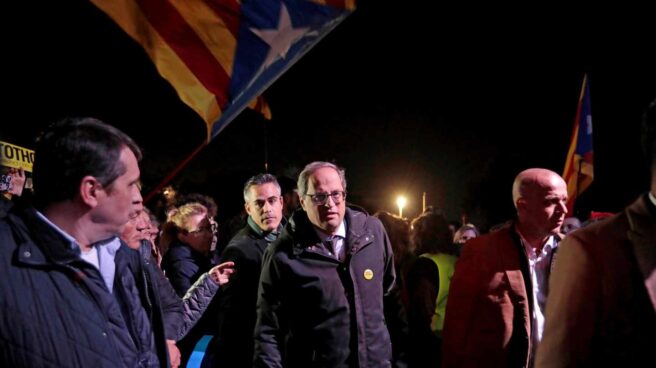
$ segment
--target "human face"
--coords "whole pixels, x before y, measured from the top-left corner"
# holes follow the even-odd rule
[[[125,172],[111,183],[105,187],[101,187],[97,196],[97,203],[91,214],[92,221],[102,227],[105,233],[98,240],[112,236],[118,236],[131,218],[136,216],[142,209],[142,197],[140,192],[139,183],[140,172],[137,160],[133,152],[129,148],[124,147],[121,152],[119,158],[119,162],[126,168]]]
[[[151,237],[148,231],[149,226],[147,222],[145,221],[147,216],[144,212],[135,213],[124,227],[120,235],[120,238],[127,243],[128,246],[133,249],[139,249],[141,244],[141,240],[147,240]]]
[[[461,244],[465,244],[468,240],[475,238],[477,235],[475,231],[473,230],[470,229],[466,230],[460,234],[459,235],[458,239],[456,239],[455,243]]]
[[[532,228],[536,232],[544,235],[559,232],[567,212],[566,203],[568,198],[566,184],[560,176],[550,173],[541,173],[526,191],[526,194],[518,200],[518,214],[521,221]]]
[[[581,227],[581,223],[579,219],[575,217],[569,217],[564,219],[563,226],[562,224],[561,231],[565,234],[567,234]]]
[[[179,236],[181,241],[200,253],[205,254],[209,253],[214,237],[214,229],[206,213],[200,213],[202,214],[191,215],[187,220],[186,225],[188,230],[181,231]]]
[[[322,231],[328,234],[334,234],[342,223],[345,215],[346,201],[344,197],[339,203],[335,203],[334,199],[329,195],[325,203],[321,204],[315,204],[310,195],[319,194],[324,194],[336,192],[345,192],[341,180],[337,171],[329,167],[323,167],[318,169],[309,177],[308,184],[307,193],[300,199],[302,207],[306,212],[311,223]]]
[[[248,214],[263,232],[271,232],[278,228],[282,218],[282,213],[283,203],[280,191],[276,185],[272,183],[266,183],[259,185],[254,185],[249,188],[248,196],[245,208]]]

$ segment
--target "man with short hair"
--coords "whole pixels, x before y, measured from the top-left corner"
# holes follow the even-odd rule
[[[358,210],[346,207],[346,180],[343,170],[328,162],[314,162],[307,165],[298,178],[298,188],[302,211],[295,211],[280,238],[265,250],[257,306],[257,321],[255,333],[255,367],[313,367],[392,367],[392,347],[384,316],[383,297],[391,290],[395,278],[392,249],[381,222],[376,218]]]
[[[548,281],[555,251],[562,236],[559,231],[566,213],[567,189],[564,180],[555,172],[539,168],[532,168],[520,172],[513,183],[512,195],[517,214],[517,220],[495,232],[471,239],[463,248],[450,285],[443,334],[443,367],[532,367],[535,352],[542,335],[545,308],[548,292]]]
[[[561,245],[550,286],[550,295],[547,307],[544,337],[539,349],[536,366],[540,368],[581,367],[626,367],[653,366],[655,361],[653,351],[656,346],[656,99],[648,107],[643,120],[643,145],[651,175],[650,190],[640,196],[622,212],[602,221],[586,226],[567,236]]]
[[[263,253],[270,243],[276,239],[282,229],[281,223],[283,206],[280,187],[275,177],[270,174],[259,174],[249,179],[243,189],[244,206],[248,216],[246,225],[232,239],[222,254],[221,262],[234,261],[236,272],[232,276],[229,284],[225,286],[218,300],[219,318],[219,332],[214,347],[207,350],[215,352],[215,361],[217,366],[235,368],[252,367],[253,355],[253,333],[255,322],[257,293]]]
[[[127,247],[116,237],[141,204],[138,161],[142,155],[133,140],[117,129],[93,118],[64,119],[48,128],[37,142],[33,174],[36,209],[12,210],[0,223],[0,365],[8,367],[165,367],[169,365],[162,313],[153,280],[156,276],[146,267],[138,252]],[[182,304],[176,308],[182,320]]]

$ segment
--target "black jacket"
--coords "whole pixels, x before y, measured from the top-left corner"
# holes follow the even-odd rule
[[[10,212],[5,219],[0,219],[0,367],[132,367],[139,364],[140,350],[153,343],[160,367],[168,367],[168,355],[155,274],[145,266],[138,252],[122,244],[115,256],[116,270],[114,293],[132,295],[121,301],[120,307],[141,308],[145,310],[151,329],[145,329],[135,325],[134,321],[116,309],[115,295],[109,293],[98,270],[80,259],[78,250],[71,248],[67,240],[39,218],[32,208],[19,213]],[[135,294],[128,290],[117,290],[116,285],[122,285],[128,279],[134,280]],[[137,346],[133,349],[125,349],[125,345],[116,341],[130,341]],[[178,315],[182,318],[181,304]]]
[[[247,367],[252,367],[253,357],[253,334],[256,317],[256,309],[257,293],[263,253],[268,245],[267,241],[247,224],[233,238],[223,252],[220,262],[235,261],[235,272],[231,277],[230,282],[223,288],[219,303],[219,331],[215,349],[217,366],[236,368]]]
[[[347,208],[345,216],[347,231],[345,243],[346,255],[345,261],[341,262],[330,256],[320,243],[317,235],[305,212],[296,211],[280,238],[265,250],[257,306],[258,316],[255,333],[255,366],[260,367],[340,367],[383,368],[392,366],[392,350],[389,333],[385,323],[383,297],[393,288],[395,276],[391,246],[383,227],[379,220],[365,213]]]

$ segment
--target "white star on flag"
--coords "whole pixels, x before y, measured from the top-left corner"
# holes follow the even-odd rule
[[[271,47],[263,64],[263,68],[267,68],[280,58],[285,58],[289,50],[294,43],[305,35],[309,29],[308,27],[297,28],[293,28],[289,14],[285,5],[281,2],[280,16],[277,29],[268,29],[266,30],[251,28],[251,31],[255,34]]]

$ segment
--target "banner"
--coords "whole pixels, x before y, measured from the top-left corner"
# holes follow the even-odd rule
[[[34,160],[34,151],[29,149],[18,146],[4,141],[0,141],[0,166],[4,166],[18,169],[22,168],[25,172],[31,172]]]

